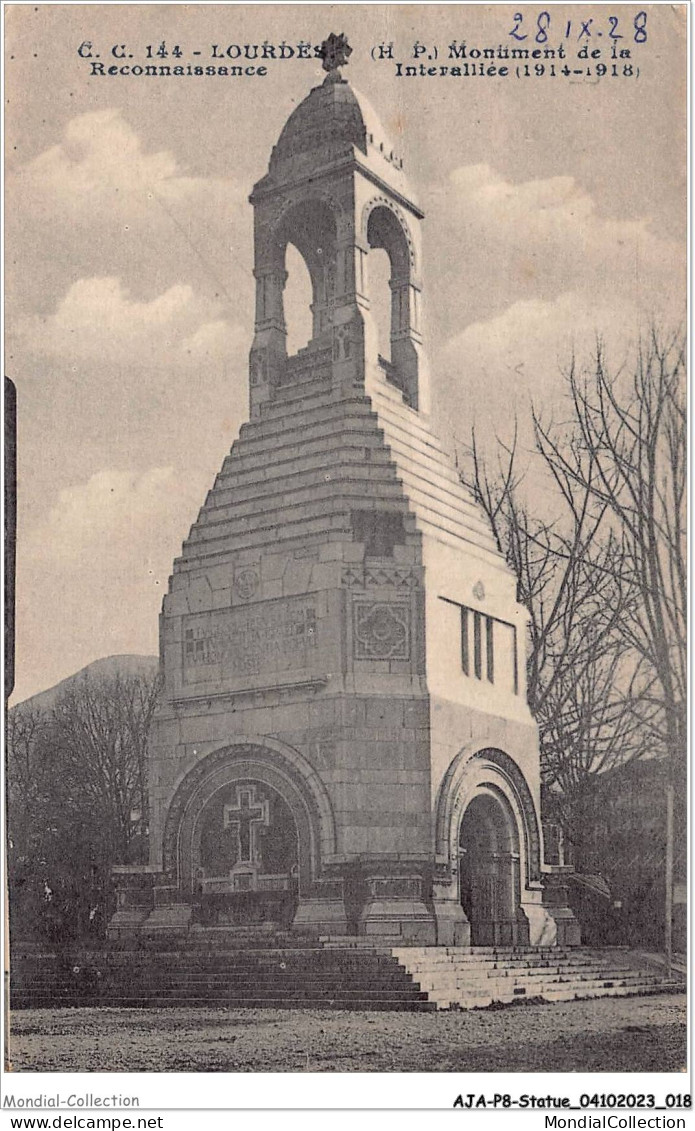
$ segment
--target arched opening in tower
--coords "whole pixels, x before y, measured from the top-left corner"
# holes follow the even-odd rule
[[[413,268],[411,249],[412,244],[404,225],[389,207],[378,205],[370,213],[367,226],[367,238],[370,249],[368,260],[368,278],[370,305],[373,320],[388,327],[388,354],[383,350],[385,330],[378,330],[380,363],[385,371],[387,380],[400,389],[407,403],[414,407],[418,407],[418,360],[412,337],[414,326],[411,288]],[[383,265],[384,254],[388,262],[387,313],[385,319],[382,314],[384,286],[379,282],[383,277]]]
[[[282,297],[288,356],[293,356],[306,345],[330,344],[335,287],[336,265],[336,219],[331,207],[321,199],[309,199],[292,208],[284,218],[277,232],[274,253],[287,274]]]
[[[385,249],[373,248],[369,252],[368,275],[368,296],[370,304],[370,314],[377,333],[379,356],[390,365],[392,361],[391,338],[392,327],[391,294],[390,288],[391,266],[388,254]]]
[[[311,277],[303,257],[292,243],[288,243],[285,262],[287,277],[284,292],[284,311],[287,334],[287,356],[293,356],[310,342],[313,334],[313,319],[311,307],[313,298]]]

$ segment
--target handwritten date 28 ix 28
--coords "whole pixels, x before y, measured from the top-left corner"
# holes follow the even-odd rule
[[[593,18],[553,19],[550,12],[544,10],[539,13],[535,20],[520,12],[515,13],[513,17],[513,25],[508,34],[514,41],[521,42],[531,39],[537,44],[542,45],[548,43],[552,25],[553,37],[578,42],[604,37],[615,43],[623,39],[637,44],[647,43],[647,12],[642,10],[636,13],[631,20],[627,17],[610,15],[600,22]]]

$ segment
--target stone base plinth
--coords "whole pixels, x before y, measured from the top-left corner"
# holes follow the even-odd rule
[[[139,935],[143,925],[151,913],[155,902],[154,889],[156,884],[161,878],[161,871],[148,865],[117,865],[112,870],[112,876],[116,893],[116,910],[107,927],[107,939],[114,941],[131,941]]]
[[[345,908],[343,899],[325,898],[300,898],[296,913],[292,923],[292,930],[302,934],[323,935],[347,935],[347,922]]]
[[[112,917],[107,927],[107,938],[112,941],[123,941],[132,939],[140,933],[143,925],[151,913],[147,907],[124,907],[116,911]]]
[[[433,903],[436,926],[436,944],[442,946],[469,946],[471,933],[470,924],[460,903],[454,899],[435,899]]]
[[[436,926],[433,918],[422,901],[391,899],[369,900],[360,917],[359,926],[360,934],[376,940],[380,938],[421,945],[434,945],[436,940]]]
[[[188,934],[193,911],[190,905],[183,903],[157,905],[142,925],[142,931],[148,935],[168,935],[174,937],[182,937]]]
[[[581,930],[580,925],[573,911],[568,907],[561,908],[547,907],[548,913],[555,923],[556,929],[556,941],[558,946],[577,947],[581,945]]]
[[[397,939],[401,942],[432,946],[436,940],[436,924],[422,897],[422,877],[417,875],[407,876],[381,876],[372,876],[367,879],[368,897],[360,913],[358,925],[359,934],[368,937]]]
[[[558,871],[549,873],[544,876],[543,907],[555,924],[557,945],[572,947],[581,945],[581,932],[580,925],[574,913],[569,906],[566,877],[568,869],[558,869]]]
[[[546,907],[539,905],[523,905],[529,924],[529,945],[534,946],[555,946],[558,941],[558,934],[556,922]]]

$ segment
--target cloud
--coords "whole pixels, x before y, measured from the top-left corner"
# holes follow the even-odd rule
[[[528,452],[534,447],[531,407],[548,423],[552,418],[558,425],[572,416],[565,376],[573,359],[578,369],[591,373],[598,338],[602,342],[607,370],[616,374],[625,366],[627,373],[646,324],[638,308],[619,293],[610,300],[576,291],[562,293],[551,300],[533,299],[519,300],[493,318],[472,323],[449,341],[441,352],[440,368],[445,390],[438,409],[446,405],[446,431],[453,431],[459,442],[467,443],[472,425],[486,458],[496,461],[497,439],[509,444],[517,427],[520,448]]]
[[[449,218],[448,236],[456,255],[445,254],[445,269],[437,280],[437,296],[443,296],[444,319],[450,330],[436,350],[436,371],[441,375],[440,400],[459,435],[465,435],[474,417],[483,436],[497,431],[509,436],[516,411],[528,438],[529,403],[560,411],[565,391],[561,372],[573,354],[588,360],[598,335],[605,341],[609,357],[618,367],[651,320],[673,326],[682,319],[684,273],[680,246],[653,234],[647,218],[625,220],[601,215],[593,199],[571,175],[512,183],[485,163],[453,170],[443,201]]]
[[[548,378],[567,366],[574,353],[581,359],[591,355],[598,336],[609,343],[612,354],[623,356],[639,335],[639,317],[635,307],[619,298],[609,305],[575,291],[562,293],[552,300],[530,299],[518,301],[493,318],[472,323],[447,343],[444,354],[450,365],[462,363],[467,370],[472,369],[489,391],[495,387],[494,379],[516,375],[515,389],[529,392],[545,386]]]
[[[72,284],[52,314],[21,319],[16,328],[25,350],[71,362],[99,360],[106,364],[164,367],[186,364],[195,359],[229,360],[239,353],[246,339],[244,332],[220,317],[221,305],[196,295],[190,285],[176,284],[149,301],[138,301],[132,298],[119,279],[114,277],[92,277],[78,280]]]
[[[191,177],[172,152],[149,147],[116,108],[83,114],[67,122],[62,139],[6,177],[9,325],[30,312],[49,311],[75,280],[112,275],[145,287],[152,293],[164,292],[177,283],[190,283],[200,292],[227,302],[229,308],[251,309],[245,294],[237,298],[231,285],[230,263],[250,274],[250,209],[242,208],[246,189],[233,177]]]
[[[155,467],[141,473],[126,470],[106,469],[95,473],[87,482],[74,485],[61,490],[55,503],[46,516],[26,538],[26,551],[29,556],[41,554],[43,560],[66,564],[88,560],[109,563],[109,571],[122,553],[130,554],[133,543],[143,541],[145,561],[158,540],[158,530],[168,530],[173,521],[179,523],[182,510],[182,495],[190,495],[190,487],[183,488],[172,467]]]
[[[18,663],[23,685],[16,690],[20,698],[34,691],[31,660],[41,659],[39,676],[42,684],[62,677],[104,654],[139,652],[157,653],[157,617],[172,565],[209,485],[200,476],[179,474],[170,467],[152,467],[141,473],[126,469],[103,469],[84,481],[62,489],[50,511],[18,540],[17,595]]]
[[[139,136],[116,108],[83,113],[67,123],[62,140],[19,168],[14,178],[14,191],[20,191],[25,205],[32,199],[83,214],[106,202],[120,212],[132,209],[135,201],[148,208],[157,200],[165,205],[186,201],[197,194],[209,192],[215,181],[187,176],[179,167],[175,157],[170,151],[146,152]],[[227,194],[234,184],[228,179],[223,182]]]
[[[494,316],[519,301],[535,299],[550,302],[564,293],[585,294],[595,300],[598,294],[629,303],[645,317],[668,312],[671,316],[683,301],[685,282],[683,249],[674,242],[660,238],[650,227],[649,218],[623,219],[601,215],[589,193],[571,175],[514,183],[508,181],[487,164],[456,168],[436,206],[448,219],[442,226],[455,253],[444,256],[445,273],[437,291],[455,290],[460,300],[457,312],[449,301],[454,319],[475,322],[485,315]],[[454,271],[458,280],[455,289],[451,281]]]

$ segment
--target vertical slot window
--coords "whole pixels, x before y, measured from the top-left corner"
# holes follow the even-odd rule
[[[464,674],[468,676],[470,672],[469,626],[469,610],[465,607],[460,607],[461,646],[461,664]]]
[[[482,617],[480,613],[474,611],[473,615],[474,623],[474,673],[476,678],[480,680],[482,676]]]
[[[486,635],[486,649],[487,671],[487,679],[490,683],[494,683],[494,620],[490,617],[485,617]]]

